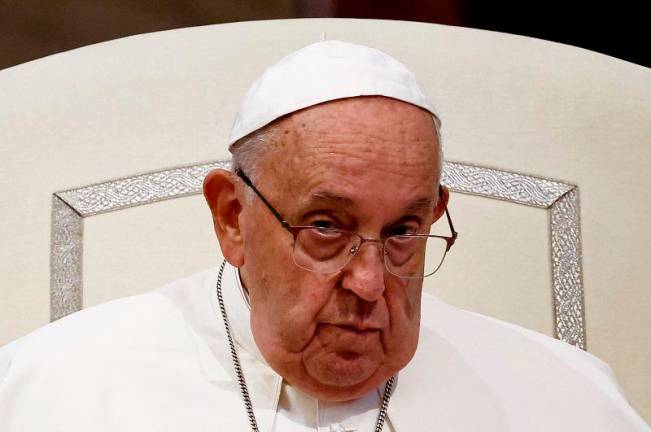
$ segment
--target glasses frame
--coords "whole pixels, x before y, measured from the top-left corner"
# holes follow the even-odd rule
[[[446,205],[445,213],[452,236],[445,236],[425,234],[404,234],[389,236],[384,239],[367,239],[355,232],[337,228],[336,230],[342,232],[358,237],[360,240],[357,246],[346,263],[338,269],[327,273],[335,273],[345,267],[354,257],[361,248],[364,243],[377,243],[381,244],[383,257],[385,254],[385,244],[390,238],[397,237],[438,238],[446,240],[446,249],[439,265],[432,273],[418,277],[413,277],[398,275],[392,272],[384,259],[383,260],[385,267],[391,274],[404,279],[421,279],[436,273],[442,264],[448,252],[454,244],[457,238],[458,234],[455,230],[447,207]],[[300,232],[306,229],[314,229],[319,227],[310,226],[293,225],[286,221],[284,217],[274,208],[264,196],[255,186],[250,178],[240,168],[236,168],[235,173],[247,186],[251,188],[279,222],[283,228],[293,235],[294,245]],[[442,194],[442,188],[439,184],[439,194]],[[300,266],[295,262],[296,266],[306,269]],[[310,269],[305,270],[314,271]]]

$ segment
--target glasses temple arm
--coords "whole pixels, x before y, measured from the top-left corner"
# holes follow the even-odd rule
[[[452,233],[453,239],[457,240],[456,239],[458,235],[457,231],[454,228],[452,221],[446,204],[445,212],[446,216],[447,219]],[[439,184],[439,197],[443,192],[443,188],[441,184]]]
[[[290,224],[286,221],[283,218],[273,207],[261,193],[257,189],[253,184],[251,180],[242,170],[238,168],[234,173],[243,180],[245,184],[251,188],[266,206],[272,213],[285,229],[290,230]]]
[[[447,208],[446,207],[445,213],[454,239],[456,239],[458,235],[458,234],[454,228],[449,212]]]

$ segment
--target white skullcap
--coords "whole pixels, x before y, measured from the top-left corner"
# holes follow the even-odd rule
[[[230,134],[229,147],[238,140],[283,116],[304,108],[325,102],[350,97],[380,95],[404,101],[429,111],[434,117],[436,122],[440,123],[433,106],[418,87],[414,75],[400,62],[379,50],[351,43],[333,40],[328,40],[309,45],[290,54],[267,69],[258,80],[253,83],[244,97]]]

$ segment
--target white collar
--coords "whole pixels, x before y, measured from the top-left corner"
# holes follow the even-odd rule
[[[238,347],[238,354],[254,409],[259,430],[265,432],[271,432],[273,427],[279,399],[282,382],[282,377],[275,372],[265,361],[255,343],[250,324],[250,310],[242,290],[237,269],[227,263],[224,269],[222,280],[222,294],[233,336]],[[215,284],[217,275],[216,274],[209,293],[214,319],[223,335],[220,341],[221,346],[214,346],[212,351],[218,351],[226,355],[227,369],[231,374],[233,380],[237,380],[232,366],[219,306],[215,291]],[[208,380],[212,379],[208,373]],[[243,410],[242,417],[246,417]],[[242,398],[238,393],[237,397]]]
[[[250,305],[247,292],[242,283],[238,268],[227,264],[224,270],[224,277],[222,283],[222,292],[224,297],[224,301],[228,309],[228,316],[233,331],[233,335],[237,343],[245,350],[252,355],[265,366],[269,367],[266,361],[262,355],[254,339],[250,322]],[[226,277],[230,274],[230,278]]]

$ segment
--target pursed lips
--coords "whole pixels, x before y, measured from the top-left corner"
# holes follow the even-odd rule
[[[343,322],[327,323],[326,321],[325,325],[329,325],[337,327],[341,329],[361,334],[371,332],[379,331],[382,329],[381,326],[375,325],[368,323],[347,322]]]

